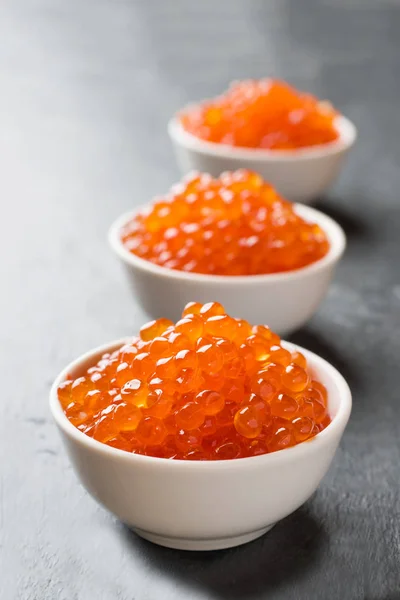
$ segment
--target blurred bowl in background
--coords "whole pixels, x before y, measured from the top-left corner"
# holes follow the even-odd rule
[[[356,128],[350,120],[342,116],[336,117],[335,124],[339,132],[339,139],[326,144],[293,150],[270,150],[254,148],[244,148],[206,141],[196,137],[185,130],[181,124],[178,116],[173,116],[168,125],[168,131],[174,147],[179,167],[184,175],[192,170],[208,173],[215,177],[226,171],[233,171],[243,168],[258,172],[263,178],[274,186],[281,195],[291,201],[306,204],[314,204],[333,182],[340,171],[347,153],[354,143],[357,135]]]

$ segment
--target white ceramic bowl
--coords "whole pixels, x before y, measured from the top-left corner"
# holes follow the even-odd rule
[[[132,454],[100,443],[87,436],[74,427],[64,414],[57,396],[57,387],[68,375],[79,376],[104,353],[116,349],[128,340],[124,339],[96,349],[84,355],[66,367],[55,380],[50,393],[50,407],[77,475],[88,492],[100,503],[141,536],[160,545],[189,550],[212,550],[240,545],[261,536],[277,522],[296,510],[313,494],[329,467],[349,418],[351,407],[351,395],[348,385],[338,371],[323,359],[301,348],[315,376],[326,386],[328,393],[328,407],[332,422],[327,428],[311,440],[294,447],[263,456],[223,461],[191,461],[163,459]],[[285,345],[291,350],[295,347],[289,343]]]
[[[335,123],[340,134],[338,140],[325,144],[297,150],[272,150],[241,148],[202,140],[187,132],[182,126],[176,115],[169,122],[168,129],[175,151],[179,166],[183,174],[193,170],[208,173],[217,177],[223,172],[243,168],[258,172],[264,179],[272,184],[282,196],[294,202],[309,204],[314,203],[332,183],[339,172],[346,154],[356,140],[356,129],[353,123],[343,116],[337,117]]]
[[[306,220],[318,223],[327,234],[330,244],[330,250],[321,260],[303,268],[283,273],[246,276],[225,276],[198,274],[164,268],[138,257],[127,250],[120,239],[120,230],[136,213],[129,213],[122,216],[114,222],[109,231],[109,241],[113,250],[121,260],[137,299],[146,313],[152,318],[166,317],[174,321],[179,320],[181,311],[185,304],[193,300],[203,303],[211,301],[219,301],[231,316],[247,319],[253,324],[267,323],[272,329],[281,335],[287,334],[297,329],[310,319],[317,309],[328,289],[336,265],[343,253],[345,246],[345,235],[340,226],[330,218],[315,209],[301,205],[295,205],[295,211]]]

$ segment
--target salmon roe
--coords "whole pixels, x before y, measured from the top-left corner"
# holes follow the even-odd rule
[[[337,139],[339,135],[334,123],[337,113],[328,102],[319,100],[311,95],[298,91],[284,82],[270,79],[250,80],[233,83],[226,93],[216,98],[191,107],[180,114],[180,121],[185,130],[195,136],[207,141],[240,147],[257,148],[276,150],[288,150],[328,143]]]
[[[85,434],[105,444],[128,452],[170,459],[221,460],[255,456],[284,449],[312,438],[331,422],[327,409],[327,392],[322,383],[314,380],[304,355],[297,351],[291,352],[281,346],[280,338],[266,326],[252,326],[245,321],[231,318],[217,302],[202,305],[193,301],[185,307],[181,320],[174,324],[165,318],[143,325],[139,335],[114,352],[105,354],[79,377],[66,379],[58,388],[59,401],[70,422]]]
[[[319,225],[306,221],[297,215],[292,204],[280,197],[273,187],[267,183],[256,173],[242,169],[235,172],[228,172],[215,179],[206,174],[191,174],[180,183],[173,187],[170,194],[154,201],[148,209],[136,215],[120,231],[121,241],[131,253],[163,267],[189,272],[219,275],[252,275],[283,272],[304,267],[322,258],[328,251],[329,245],[326,235]]]

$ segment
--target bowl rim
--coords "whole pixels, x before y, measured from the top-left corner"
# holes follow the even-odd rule
[[[106,457],[117,459],[152,468],[193,469],[207,469],[216,470],[221,469],[244,468],[282,461],[288,463],[293,455],[306,456],[328,444],[339,440],[346,426],[351,413],[352,403],[351,391],[346,381],[336,368],[320,356],[295,344],[282,340],[283,345],[290,350],[296,349],[303,353],[312,367],[321,368],[331,380],[335,382],[338,392],[339,403],[337,412],[328,426],[314,437],[293,447],[267,454],[251,457],[226,460],[206,461],[191,461],[180,459],[169,459],[135,454],[109,446],[86,435],[75,427],[68,419],[63,411],[57,395],[58,386],[72,373],[85,365],[95,361],[103,354],[114,350],[129,342],[133,336],[116,340],[95,348],[85,353],[66,366],[55,379],[51,388],[49,402],[51,413],[57,425],[62,432],[75,443],[82,445],[88,450],[96,452]]]
[[[205,284],[210,283],[218,283],[224,285],[271,283],[295,280],[324,269],[335,263],[340,259],[346,248],[346,236],[341,226],[333,219],[315,208],[294,202],[294,209],[297,214],[306,220],[318,223],[327,235],[330,243],[330,247],[326,255],[314,262],[301,268],[283,272],[251,275],[223,275],[196,273],[190,273],[157,265],[132,253],[125,247],[120,238],[120,232],[123,226],[138,213],[147,207],[143,206],[123,214],[114,221],[108,231],[108,241],[113,251],[123,262],[132,267],[155,275],[173,280],[183,280]]]
[[[175,113],[168,123],[167,127],[170,138],[178,145],[201,154],[222,158],[226,158],[238,160],[249,160],[263,162],[294,162],[304,160],[312,160],[318,158],[341,153],[350,148],[355,142],[357,138],[357,129],[353,122],[343,115],[339,115],[333,120],[340,136],[335,140],[322,144],[297,149],[275,150],[256,148],[238,147],[220,143],[203,140],[186,131],[180,122],[179,113]],[[182,112],[198,104],[190,104],[183,107]]]

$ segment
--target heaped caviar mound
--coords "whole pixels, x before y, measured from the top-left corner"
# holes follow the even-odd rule
[[[309,94],[298,91],[284,82],[270,79],[237,81],[222,95],[212,100],[191,107],[180,113],[180,122],[186,131],[199,138],[207,141],[241,147],[277,150],[290,150],[324,144],[334,141],[340,136],[334,123],[338,114],[328,102],[322,102]]]
[[[265,325],[252,326],[246,321],[229,317],[221,305],[214,302],[202,305],[194,301],[185,307],[181,319],[175,324],[164,318],[143,325],[140,335],[114,352],[106,354],[81,377],[65,381],[58,389],[59,400],[66,415],[72,424],[85,434],[101,442],[128,452],[170,459],[203,460],[222,460],[257,456],[294,446],[315,436],[331,422],[327,408],[327,392],[324,386],[313,378],[304,355],[297,351],[290,352],[281,345],[280,338]]]
[[[156,200],[145,210],[135,215],[121,230],[121,241],[130,252],[157,265],[190,273],[233,276],[266,274],[284,272],[302,268],[321,259],[330,250],[326,234],[317,224],[306,221],[297,214],[294,205],[280,197],[274,188],[255,173],[247,170],[239,170],[235,172],[228,172],[215,179],[206,174],[192,174],[171,189],[171,193]]]

